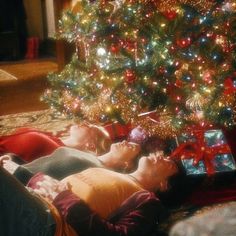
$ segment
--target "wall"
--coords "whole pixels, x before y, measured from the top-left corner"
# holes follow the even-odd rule
[[[47,31],[47,35],[49,38],[53,38],[55,33],[56,24],[55,20],[54,7],[54,0],[46,0],[45,7],[46,7],[45,12],[46,10],[46,17]]]
[[[45,30],[43,26],[43,21],[42,6],[42,2],[44,1],[38,0],[24,0],[24,2],[27,18],[27,25],[29,37],[36,36],[40,38],[40,39],[44,39],[45,35]]]

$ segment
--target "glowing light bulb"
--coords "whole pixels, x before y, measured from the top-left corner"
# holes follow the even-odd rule
[[[97,51],[97,55],[100,56],[104,56],[106,54],[106,50],[103,48],[98,48]]]

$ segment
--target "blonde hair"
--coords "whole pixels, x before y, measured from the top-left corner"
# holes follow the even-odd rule
[[[110,136],[108,132],[104,127],[92,124],[90,124],[88,125],[92,132],[94,136],[93,137],[94,142],[93,144],[94,148],[91,148],[95,150],[90,150],[96,153],[97,155],[101,155],[109,151],[112,142]]]

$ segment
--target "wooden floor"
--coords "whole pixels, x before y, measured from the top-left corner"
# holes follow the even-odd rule
[[[48,73],[57,70],[57,65],[55,61],[47,60],[40,60],[38,61],[28,62],[24,61],[15,63],[7,64],[0,64],[0,69],[5,70],[15,76],[18,80],[11,80],[7,81],[0,78],[0,115],[12,114],[30,111],[36,111],[46,109],[49,107],[43,102],[39,100],[45,90],[48,86],[47,77],[46,79]]]

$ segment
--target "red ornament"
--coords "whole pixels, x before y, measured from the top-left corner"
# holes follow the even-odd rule
[[[171,99],[176,102],[178,102],[181,100],[178,98],[182,98],[181,91],[182,86],[181,88],[182,82],[177,80],[176,79],[175,83],[171,83],[166,86],[166,91],[170,98]]]
[[[177,14],[177,12],[173,10],[166,10],[168,11],[164,11],[163,14],[168,20],[174,20],[176,18]]]
[[[177,40],[176,43],[180,48],[184,48],[188,47],[191,43],[191,38],[189,37],[187,38],[185,38]]]
[[[224,84],[224,94],[231,94],[236,93],[236,87],[233,81],[233,78],[231,77],[229,77],[225,79]]]
[[[179,79],[176,79],[175,83],[174,84],[176,87],[181,88],[182,88],[183,84],[183,81]]]
[[[132,40],[128,39],[120,39],[119,42],[119,46],[124,49],[125,49],[130,52],[133,52],[135,48],[136,42]]]
[[[110,48],[110,51],[115,54],[117,54],[119,52],[120,48],[118,45],[112,44]]]
[[[130,40],[126,40],[125,43],[124,47],[126,47],[124,48],[131,52],[134,51],[135,47],[135,42],[134,42]]]
[[[166,67],[160,66],[156,71],[159,76],[159,74],[162,75],[165,73],[166,70],[165,68]]]
[[[136,76],[134,71],[131,69],[127,69],[125,72],[125,81],[128,83],[132,83],[136,80]]]

